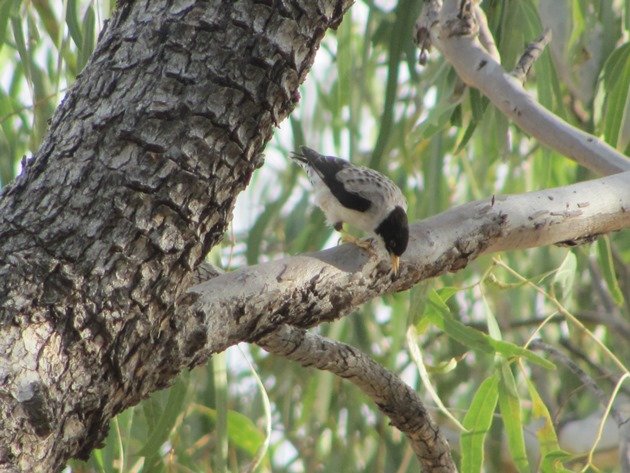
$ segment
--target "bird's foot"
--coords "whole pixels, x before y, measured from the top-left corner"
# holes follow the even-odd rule
[[[350,243],[355,245],[368,252],[372,256],[378,256],[377,252],[374,246],[374,239],[372,238],[360,239],[344,232],[341,237],[341,241],[345,243]]]

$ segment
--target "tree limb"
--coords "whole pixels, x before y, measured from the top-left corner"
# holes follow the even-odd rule
[[[602,175],[606,175],[630,170],[630,160],[603,141],[570,125],[540,105],[523,87],[520,81],[504,70],[501,65],[484,47],[476,36],[475,16],[483,13],[478,5],[472,5],[472,14],[461,16],[461,2],[467,3],[472,0],[445,0],[440,10],[439,21],[434,20],[436,4],[439,9],[439,1],[433,0],[431,9],[427,9],[433,16],[429,19],[420,17],[416,25],[416,36],[426,48],[426,37],[430,33],[431,41],[452,65],[460,77],[467,85],[479,89],[493,104],[522,129],[550,148],[588,168]]]
[[[481,254],[549,245],[561,242],[588,239],[593,236],[630,227],[630,171],[568,186],[517,195],[495,197],[465,204],[412,225],[409,246],[401,261],[401,272],[397,278],[392,275],[386,258],[371,258],[353,245],[345,245],[322,251],[289,257],[224,274],[189,289],[188,297],[182,301],[181,311],[188,311],[205,320],[203,329],[199,326],[190,329],[193,333],[202,330],[203,347],[199,356],[207,356],[240,341],[256,341],[283,324],[307,327],[335,319],[351,311],[359,305],[382,294],[405,290],[422,280],[450,271],[459,270]],[[187,320],[188,315],[182,313],[176,320]]]
[[[525,50],[512,73],[519,81],[524,83],[535,61],[539,58],[547,44],[551,41],[551,29],[546,29],[541,36],[528,45]]]
[[[392,424],[407,436],[415,453],[422,466],[422,471],[442,473],[458,471],[451,457],[449,445],[431,419],[417,393],[403,382],[398,376],[384,368],[356,348],[346,344],[328,339],[299,328],[283,325],[275,331],[261,338],[257,343],[267,351],[295,361],[306,367],[313,367],[331,372],[353,383],[372,399],[379,409],[391,419]]]

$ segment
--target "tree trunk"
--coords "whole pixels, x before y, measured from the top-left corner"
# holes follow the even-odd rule
[[[263,163],[261,153],[273,130],[298,101],[297,87],[304,78],[326,28],[337,26],[350,0],[310,2],[212,2],[154,0],[150,2],[124,1],[102,33],[93,56],[57,110],[41,148],[12,186],[3,190],[0,205],[0,471],[53,471],[61,469],[70,457],[84,458],[104,440],[111,417],[169,383],[182,368],[205,360],[196,351],[203,344],[199,333],[174,316],[177,302],[190,282],[191,273],[225,232],[237,194],[246,186],[254,169]]]

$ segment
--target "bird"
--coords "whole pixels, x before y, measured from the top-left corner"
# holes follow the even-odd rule
[[[343,226],[344,222],[380,239],[390,256],[392,270],[395,276],[399,273],[400,257],[407,249],[409,238],[409,231],[406,200],[398,186],[386,176],[370,168],[354,165],[347,161],[334,156],[325,156],[305,146],[300,146],[300,152],[292,152],[291,157],[305,169],[314,191],[315,202],[323,211],[329,224],[343,234]],[[360,240],[345,234],[342,240],[353,243],[370,252],[371,246],[368,240]]]

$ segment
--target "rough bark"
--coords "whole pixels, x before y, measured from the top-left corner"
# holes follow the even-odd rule
[[[297,88],[305,76],[325,29],[336,26],[350,3],[346,0],[313,2],[216,2],[152,0],[123,2],[101,36],[93,56],[55,114],[43,144],[14,184],[4,190],[0,202],[0,471],[56,471],[71,457],[84,457],[104,439],[110,417],[168,383],[185,365],[190,365],[198,343],[180,338],[191,333],[179,330],[175,308],[193,270],[222,235],[228,223],[236,194],[245,187],[254,169],[263,163],[261,152],[276,123],[286,117],[298,99]]]
[[[297,362],[304,366],[328,371],[355,384],[370,398],[384,415],[388,416],[392,424],[405,434],[420,463],[422,471],[436,473],[451,473],[457,471],[447,441],[431,418],[417,392],[407,385],[395,374],[386,369],[352,346],[331,340],[295,327],[284,325],[259,341],[259,345],[269,352],[282,356]]]

